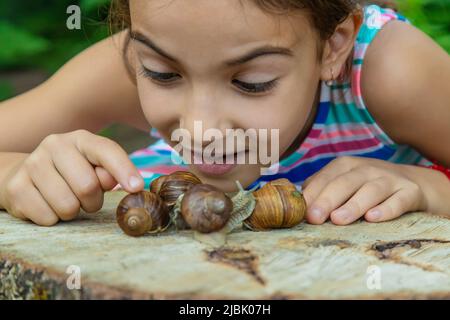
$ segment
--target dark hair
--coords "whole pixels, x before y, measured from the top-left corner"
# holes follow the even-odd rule
[[[317,29],[322,39],[328,39],[333,33],[338,24],[345,20],[347,16],[356,10],[361,5],[374,4],[395,9],[397,8],[395,0],[303,0],[251,0],[262,9],[271,13],[285,13],[296,10],[306,10],[310,13],[314,27]],[[112,0],[109,13],[109,19],[110,27],[112,32],[129,28],[131,24],[129,5],[129,0]]]
[[[351,14],[361,14],[361,5],[376,4],[383,7],[388,7],[394,9],[398,9],[394,0],[300,0],[250,0],[263,10],[270,13],[277,14],[285,14],[297,10],[306,10],[309,14],[312,24],[317,31],[321,40],[327,40],[332,36],[337,26],[341,23]],[[129,0],[112,0],[110,8],[109,17],[110,29],[112,33],[122,30],[128,29],[131,25],[131,20],[129,6]],[[347,74],[351,65],[348,64],[342,74]],[[125,58],[126,56],[126,49],[129,39],[124,48]],[[320,53],[323,41],[319,45],[319,51]]]

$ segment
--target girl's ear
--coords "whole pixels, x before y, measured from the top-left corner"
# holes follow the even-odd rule
[[[334,33],[329,39],[325,41],[323,48],[321,60],[321,79],[325,81],[336,80],[344,70],[345,73],[345,66],[354,46],[354,44],[363,20],[362,10],[357,10],[349,15],[344,21],[337,26]]]

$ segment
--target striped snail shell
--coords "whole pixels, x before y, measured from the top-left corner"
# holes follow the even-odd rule
[[[197,184],[201,184],[201,180],[193,174],[189,172],[185,171],[177,171],[163,178],[157,178],[162,181],[156,181],[153,189],[159,191],[157,192],[163,200],[168,208],[171,209],[175,204],[179,196],[189,190],[193,186]]]
[[[148,232],[151,233],[157,233],[165,230],[170,221],[168,210],[161,198],[156,194],[146,191],[141,191],[141,192],[129,194],[122,199],[119,204],[116,211],[116,219],[121,229],[127,234],[131,236],[140,236]]]
[[[151,182],[149,190],[154,193],[157,194],[159,194],[159,192],[163,183],[166,179],[169,176],[167,175],[163,175],[155,179]]]
[[[306,210],[306,203],[303,196],[289,180],[285,179],[277,179],[268,183],[258,190],[252,193],[256,200],[255,208],[251,216],[244,221],[244,225],[248,228],[256,231],[283,228],[290,228],[300,223],[304,218]]]

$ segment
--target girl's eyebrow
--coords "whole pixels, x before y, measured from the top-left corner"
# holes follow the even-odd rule
[[[274,54],[288,56],[292,57],[294,54],[292,50],[288,48],[283,47],[266,45],[259,48],[254,49],[245,55],[239,58],[234,59],[225,63],[228,66],[234,66],[238,65],[243,64],[258,57],[266,55],[272,55]]]
[[[142,34],[136,31],[130,31],[130,38],[141,43],[145,45],[165,58],[173,62],[178,63],[178,61],[173,57],[162,49],[158,47],[155,43],[148,38]]]
[[[268,45],[258,48],[254,49],[248,53],[241,57],[233,59],[224,63],[228,66],[235,66],[249,62],[249,61],[261,56],[274,54],[288,56],[294,56],[293,52],[290,48],[275,46]],[[178,63],[177,59],[172,56],[159,47],[151,40],[147,37],[140,33],[136,31],[130,31],[130,38],[143,44],[170,61]]]

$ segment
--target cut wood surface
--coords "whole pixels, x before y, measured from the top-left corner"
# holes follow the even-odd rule
[[[14,218],[0,210],[0,299],[117,299],[128,298],[161,299],[296,299],[439,298],[450,298],[450,220],[420,212],[407,214],[393,221],[373,224],[361,221],[348,226],[336,226],[330,223],[317,226],[303,223],[292,229],[261,232],[238,230],[229,235],[226,245],[218,249],[194,240],[192,231],[169,231],[156,236],[151,235],[135,238],[125,235],[115,221],[115,208],[126,192],[117,191],[106,193],[103,209],[95,214],[82,213],[76,221],[58,223],[52,227],[42,227]],[[81,287],[75,288],[79,278]],[[76,278],[78,269],[81,277]]]

